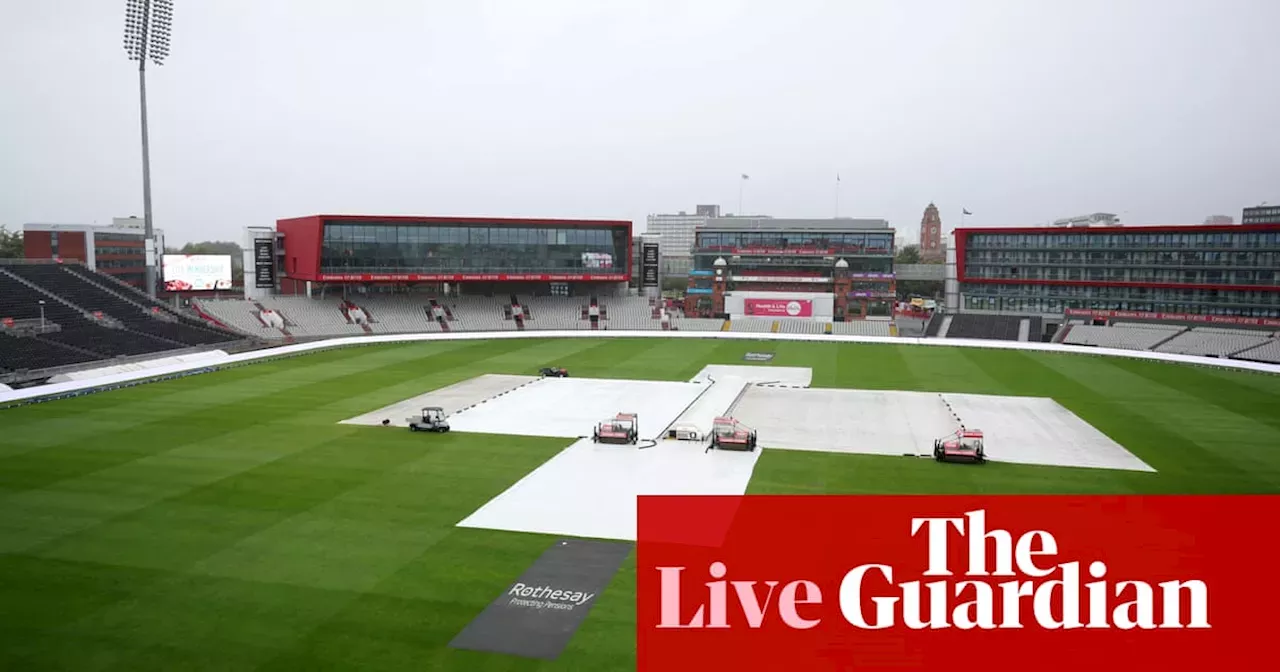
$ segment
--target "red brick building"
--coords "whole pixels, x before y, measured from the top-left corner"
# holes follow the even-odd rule
[[[945,249],[943,243],[943,229],[938,209],[935,204],[930,203],[925,210],[921,223],[919,245],[921,259],[925,261],[942,261],[945,256]]]
[[[56,259],[81,261],[89,268],[114,277],[139,288],[145,288],[145,246],[142,219],[123,217],[110,226],[100,226],[77,224],[25,224],[23,233],[24,257],[28,259]],[[163,233],[157,229],[155,233],[158,244],[163,246]]]

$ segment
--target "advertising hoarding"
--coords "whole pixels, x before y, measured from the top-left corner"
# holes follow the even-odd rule
[[[615,282],[626,281],[629,277],[625,274],[519,274],[421,274],[417,273],[399,274],[371,273],[350,273],[346,274],[326,273],[319,275],[319,281],[330,282],[377,282],[384,281],[407,282],[500,282],[508,281],[551,282],[604,281]]]
[[[813,301],[808,299],[771,299],[745,298],[744,303],[744,313],[748,316],[775,317],[813,317]]]
[[[1230,316],[1174,313],[1166,313],[1112,310],[1067,309],[1063,312],[1070,317],[1085,317],[1097,319],[1137,319],[1177,321],[1227,325],[1248,326],[1280,327],[1280,319]]]
[[[228,289],[232,288],[232,261],[230,255],[185,255],[165,254],[162,259],[162,270],[165,291],[207,291]]]
[[[766,276],[736,275],[731,278],[734,282],[753,283],[792,283],[823,284],[832,282],[832,278],[828,277],[792,276]]]

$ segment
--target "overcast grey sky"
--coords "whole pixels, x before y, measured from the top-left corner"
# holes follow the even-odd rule
[[[936,201],[949,228],[970,208],[969,225],[1016,226],[1096,211],[1121,212],[1129,223],[1193,223],[1280,196],[1280,0],[785,0],[176,0],[172,57],[149,74],[155,221],[171,242],[240,238],[242,227],[316,212],[622,218],[643,223],[645,215],[714,203],[736,211],[741,173],[746,173],[745,211],[780,216],[834,215],[836,173],[842,176],[841,215],[885,218],[913,234],[927,202]],[[96,222],[142,212],[136,71],[120,47],[125,0],[0,0],[0,222]]]

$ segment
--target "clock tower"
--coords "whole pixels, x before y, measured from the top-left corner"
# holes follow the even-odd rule
[[[921,223],[919,245],[921,260],[940,261],[945,258],[945,250],[943,246],[943,235],[941,219],[936,204],[930,203],[925,210]]]

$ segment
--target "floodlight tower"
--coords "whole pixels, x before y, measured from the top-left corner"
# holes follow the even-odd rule
[[[126,21],[124,33],[124,48],[130,60],[137,61],[139,78],[144,210],[146,270],[146,290],[149,296],[155,297],[156,291],[156,268],[157,256],[163,251],[155,249],[151,197],[149,146],[146,88],[146,63],[149,59],[157,66],[162,65],[169,54],[173,4],[172,0],[126,0]]]

